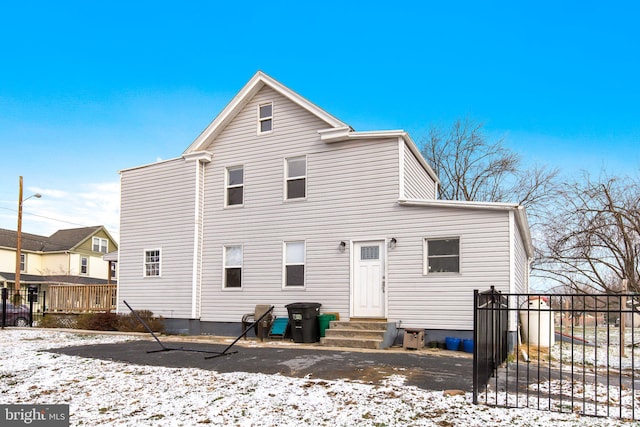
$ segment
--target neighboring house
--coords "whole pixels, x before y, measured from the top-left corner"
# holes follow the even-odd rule
[[[492,285],[502,292],[528,292],[529,263],[533,252],[525,210],[516,204],[463,202],[438,200],[438,179],[406,131],[378,131],[358,132],[265,74],[258,72],[180,157],[121,171],[121,239],[119,253],[119,311],[127,311],[122,299],[137,309],[147,309],[166,317],[168,328],[184,332],[222,334],[238,332],[241,317],[257,304],[274,304],[276,316],[287,316],[286,304],[297,302],[321,302],[323,312],[338,312],[341,320],[360,318],[382,318],[401,327],[425,328],[432,339],[458,330],[463,336],[473,329],[473,289],[486,290]]]
[[[47,291],[50,285],[69,284],[95,285],[116,283],[116,264],[103,260],[103,255],[118,249],[118,245],[103,226],[88,227],[60,230],[48,237],[21,232],[21,261],[20,288],[24,289],[29,286],[34,286],[41,290]],[[17,233],[12,230],[0,229],[0,287],[9,287],[12,293],[15,289],[16,253]]]

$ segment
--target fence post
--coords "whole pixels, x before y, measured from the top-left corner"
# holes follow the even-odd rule
[[[1,326],[3,330],[4,329],[6,322],[6,312],[7,306],[8,292],[8,288],[2,288],[1,294],[2,304],[2,322]]]
[[[479,343],[478,336],[479,338],[478,315],[478,305],[479,293],[477,289],[474,289],[474,299],[473,322],[474,326],[473,339],[474,341],[473,358],[473,404],[478,405],[478,386],[479,388],[478,379],[478,349]]]
[[[622,289],[623,297],[621,303],[621,310],[620,323],[619,321],[620,327],[620,356],[625,358],[625,339],[626,319],[625,319],[627,311],[627,283],[628,283],[627,279],[622,279]],[[632,311],[632,317],[634,314]]]

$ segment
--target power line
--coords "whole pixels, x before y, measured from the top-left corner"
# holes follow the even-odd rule
[[[90,225],[82,224],[69,221],[50,217],[45,216],[27,212],[23,212],[23,215],[27,215],[37,217],[54,221],[58,222],[65,223],[82,227],[91,227]],[[3,207],[0,207],[0,209],[2,209],[17,213],[17,210],[12,209]]]

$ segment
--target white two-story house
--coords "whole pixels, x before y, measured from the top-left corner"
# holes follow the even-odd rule
[[[229,335],[240,331],[240,318],[257,304],[273,304],[277,316],[287,316],[285,305],[294,302],[318,302],[323,311],[339,313],[340,319],[379,318],[408,328],[424,328],[433,340],[448,333],[469,334],[473,326],[473,289],[486,290],[492,285],[504,292],[528,292],[529,263],[533,252],[525,210],[516,204],[462,202],[438,200],[438,179],[406,131],[357,131],[265,74],[258,72],[179,158],[121,170],[121,240],[119,250],[119,311],[127,312],[123,299],[136,309],[147,309],[167,318],[167,328],[184,332]]]

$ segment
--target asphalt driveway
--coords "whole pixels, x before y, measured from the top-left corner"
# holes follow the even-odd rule
[[[173,338],[167,341],[162,339],[165,346],[171,348],[182,348],[195,351],[184,351],[178,350],[147,353],[162,348],[154,341],[145,339],[120,343],[69,347],[50,350],[55,353],[143,365],[183,368],[196,368],[215,371],[222,373],[235,372],[278,374],[286,376],[333,380],[341,379],[366,383],[379,384],[390,376],[399,375],[406,377],[406,384],[429,390],[457,389],[472,392],[472,358],[460,352],[425,350],[416,351],[397,349],[374,351],[350,351],[334,348],[327,349],[318,345],[298,345],[286,342],[272,343],[241,342],[230,350],[238,353],[207,359],[205,357],[220,353],[227,347],[227,343],[177,341]]]

